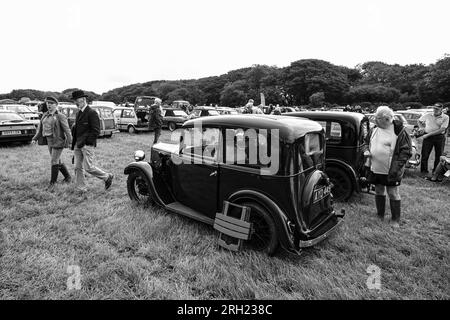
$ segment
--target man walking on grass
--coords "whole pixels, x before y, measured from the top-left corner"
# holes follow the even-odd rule
[[[153,144],[156,144],[161,134],[163,120],[161,112],[161,108],[162,100],[158,98],[155,98],[154,103],[150,108],[149,121],[149,129],[153,129],[154,131],[154,139]]]
[[[76,116],[75,124],[72,129],[72,151],[74,149],[76,186],[78,190],[85,192],[86,191],[84,176],[84,171],[104,181],[105,183],[105,190],[109,189],[112,183],[114,177],[113,174],[105,172],[94,165],[94,151],[97,144],[97,138],[100,133],[100,120],[97,112],[88,106],[85,93],[81,90],[77,90],[72,93],[72,100],[74,100],[79,110]]]

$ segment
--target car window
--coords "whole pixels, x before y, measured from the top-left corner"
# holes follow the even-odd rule
[[[369,122],[367,121],[363,121],[361,122],[360,139],[360,144],[365,144],[366,139],[368,134],[369,134]]]
[[[216,110],[209,110],[209,115],[213,116],[218,115],[220,115],[218,111]]]
[[[263,163],[262,159],[260,159],[260,156],[265,156],[272,154],[271,145],[271,137],[267,130],[248,129],[246,130],[239,128],[234,129],[228,128],[225,133],[225,155],[224,159],[227,164],[231,164],[255,168],[263,168],[268,167],[271,163]]]
[[[328,143],[334,144],[338,144],[341,142],[342,138],[342,128],[340,123],[339,122],[331,121],[317,121],[323,128],[325,132],[325,136],[327,140]]]
[[[67,108],[68,114],[68,118],[75,118],[78,111],[78,109],[74,108],[69,108],[68,110]]]
[[[175,116],[187,116],[187,115],[184,111],[180,110],[174,110],[173,113]]]
[[[100,108],[102,109],[102,113],[103,117],[108,118],[113,118],[112,109],[108,108]]]
[[[135,113],[134,110],[123,110],[123,117],[126,118],[133,118],[135,117]]]
[[[174,116],[174,111],[172,110],[164,110],[163,112],[163,116]]]
[[[201,132],[199,128],[189,128],[184,130],[181,142],[180,149],[180,155],[190,156],[194,156],[203,160],[207,162],[216,162],[218,157],[219,150],[220,132],[219,128],[203,128]]]
[[[122,115],[122,111],[126,112],[124,111],[126,110],[119,109],[117,109],[113,111],[113,113],[116,118],[120,118]]]

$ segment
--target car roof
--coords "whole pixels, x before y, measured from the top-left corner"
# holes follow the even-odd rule
[[[239,127],[246,129],[278,129],[280,139],[286,142],[290,143],[310,132],[315,132],[323,130],[321,125],[314,121],[304,118],[296,118],[280,116],[257,114],[246,114],[242,115],[224,115],[218,116],[202,117],[185,122],[184,127],[192,127],[200,124],[210,126]]]
[[[319,119],[331,119],[349,121],[356,122],[360,122],[366,115],[356,112],[351,112],[329,111],[298,111],[296,112],[292,112],[285,115],[286,116],[299,116],[297,117],[303,116],[308,118],[313,117]]]

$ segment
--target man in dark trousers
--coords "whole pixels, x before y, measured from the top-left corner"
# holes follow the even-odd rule
[[[438,165],[445,146],[445,137],[447,128],[449,125],[449,116],[443,113],[443,105],[440,103],[436,103],[433,107],[433,113],[424,113],[418,121],[419,128],[424,130],[424,135],[420,137],[423,141],[421,155],[421,173],[428,179],[428,162],[430,154],[434,147],[435,157],[433,169],[433,173],[435,171]]]
[[[161,134],[163,120],[161,112],[161,108],[162,100],[158,98],[155,98],[154,104],[150,107],[149,122],[149,128],[154,130],[154,140],[153,144],[156,144]]]
[[[109,189],[112,183],[114,177],[112,173],[107,173],[97,167],[95,167],[93,163],[94,157],[94,152],[96,145],[97,138],[100,133],[100,120],[97,112],[89,107],[86,100],[87,96],[82,90],[77,90],[72,93],[72,97],[79,110],[76,117],[75,123],[72,129],[72,134],[73,138],[72,143],[72,151],[74,149],[76,186],[80,191],[86,191],[84,176],[84,170],[94,176],[104,181],[105,183],[105,190]]]

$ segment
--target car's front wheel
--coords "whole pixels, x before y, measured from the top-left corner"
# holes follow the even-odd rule
[[[173,122],[169,122],[168,125],[168,129],[172,132],[176,130],[176,124]]]
[[[347,201],[351,196],[353,192],[353,186],[349,176],[345,171],[337,167],[333,166],[329,166],[326,170],[326,173],[330,179],[330,180],[333,185],[333,187],[331,191],[333,195],[333,199],[336,201]]]
[[[154,203],[152,197],[150,189],[150,183],[148,179],[142,172],[136,170],[131,172],[128,176],[127,183],[127,189],[129,197],[134,201],[140,204],[147,205],[151,205]]]
[[[250,239],[246,241],[245,246],[252,250],[264,252],[271,256],[275,254],[278,248],[279,240],[278,230],[277,229],[273,219],[265,208],[260,205],[256,203],[251,202],[242,203],[243,206],[247,206],[251,209],[250,216],[250,221],[252,224],[252,233]]]

